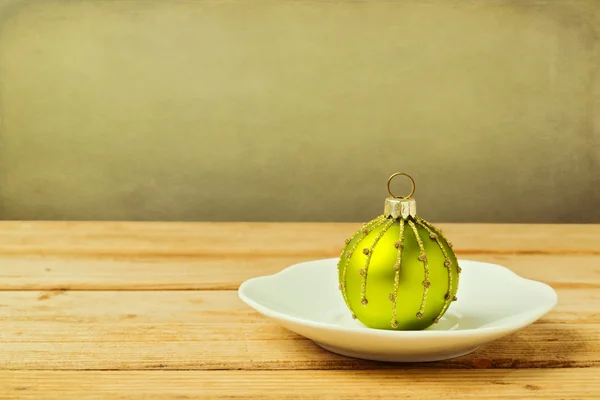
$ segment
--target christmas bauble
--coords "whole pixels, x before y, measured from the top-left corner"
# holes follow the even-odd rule
[[[396,173],[390,177],[387,184],[390,195],[385,201],[384,214],[363,225],[361,229],[346,241],[338,263],[339,289],[352,315],[369,328],[403,330],[420,330],[438,322],[456,298],[458,288],[460,269],[451,244],[445,237],[440,229],[416,215],[416,201],[411,198],[415,187],[413,178],[404,173]],[[400,175],[408,176],[412,184],[412,191],[407,197],[395,197],[390,191],[390,183],[393,178]]]

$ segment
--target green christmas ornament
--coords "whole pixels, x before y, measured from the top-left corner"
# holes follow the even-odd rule
[[[451,244],[443,235],[441,230],[416,215],[416,201],[411,198],[415,189],[414,180],[405,172],[394,173],[388,180],[387,187],[390,197],[385,199],[384,214],[367,223],[346,242],[338,263],[339,288],[352,316],[371,328],[401,330],[420,330],[438,322],[456,298],[461,270]],[[408,177],[413,185],[410,194],[405,197],[396,197],[391,193],[390,184],[393,178],[400,175]]]

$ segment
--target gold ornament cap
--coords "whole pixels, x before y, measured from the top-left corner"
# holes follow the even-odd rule
[[[384,209],[384,215],[387,217],[391,217],[398,220],[399,218],[406,219],[410,217],[416,217],[416,200],[411,198],[415,191],[415,183],[412,177],[406,173],[402,172],[397,172],[390,176],[387,182],[387,188],[388,192],[391,197],[385,198]],[[398,197],[393,194],[390,187],[391,181],[397,176],[406,176],[410,181],[412,186],[411,191],[406,197]]]

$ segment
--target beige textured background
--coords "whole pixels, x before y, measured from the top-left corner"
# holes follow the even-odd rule
[[[235,220],[268,220],[355,221],[369,219],[382,211],[386,177],[399,169],[415,176],[420,214],[433,221],[600,222],[600,1],[178,1],[139,0],[135,1],[52,1],[0,0],[0,219]]]

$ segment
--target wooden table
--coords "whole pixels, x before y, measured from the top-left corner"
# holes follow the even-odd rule
[[[546,282],[559,292],[559,306],[537,323],[512,336],[497,341],[467,356],[442,362],[418,364],[388,364],[347,358],[326,352],[309,341],[282,328],[248,308],[238,299],[236,290],[241,282],[251,277],[274,273],[295,262],[338,255],[343,241],[359,224],[181,223],[98,223],[2,222],[0,226],[0,399],[124,399],[259,398],[280,399],[313,398],[350,399],[484,399],[493,398],[600,399],[600,225],[506,225],[440,224],[453,241],[460,257],[504,264],[522,276]]]

